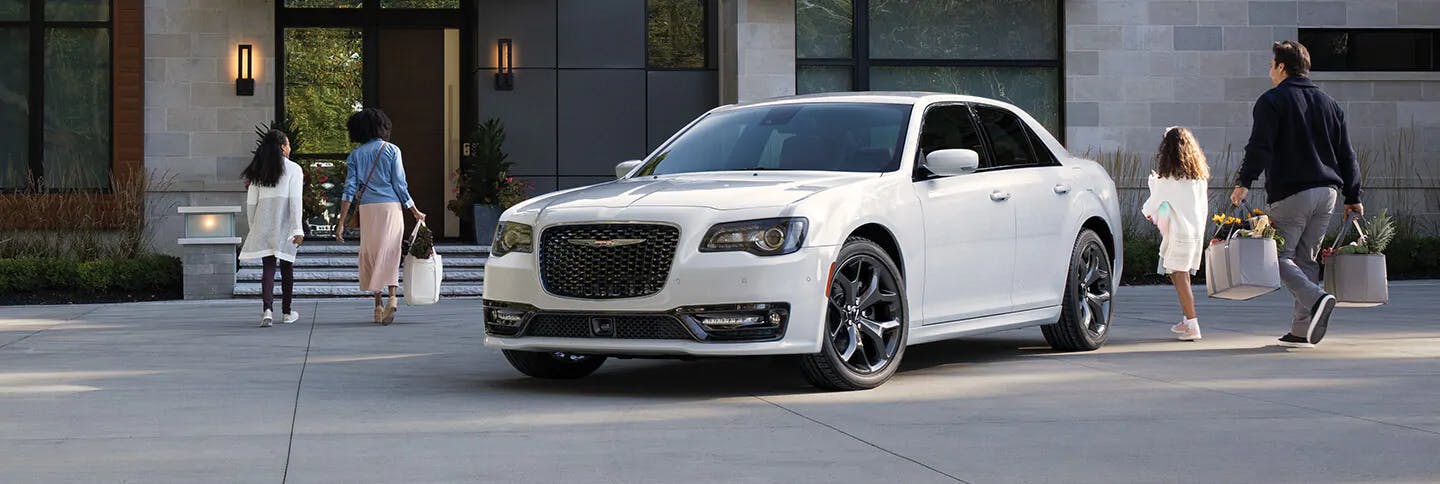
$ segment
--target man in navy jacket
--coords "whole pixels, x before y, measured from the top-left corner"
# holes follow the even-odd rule
[[[1242,165],[1236,177],[1231,202],[1237,205],[1246,199],[1251,184],[1263,173],[1269,206],[1268,214],[1285,243],[1278,253],[1282,282],[1295,298],[1295,313],[1290,332],[1280,339],[1280,345],[1290,347],[1312,347],[1324,337],[1336,299],[1319,285],[1319,266],[1316,259],[1339,194],[1343,195],[1346,217],[1363,215],[1358,161],[1349,140],[1344,112],[1334,100],[1323,92],[1309,79],[1310,57],[1306,48],[1296,41],[1274,42],[1270,76],[1274,86],[1256,101],[1253,112],[1254,122]]]

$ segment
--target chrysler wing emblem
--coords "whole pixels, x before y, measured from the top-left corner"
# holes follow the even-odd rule
[[[611,239],[607,240],[587,239],[568,239],[567,242],[573,245],[588,247],[615,247],[633,245],[644,243],[647,239]]]

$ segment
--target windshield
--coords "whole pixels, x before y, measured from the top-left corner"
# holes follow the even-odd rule
[[[897,170],[907,122],[912,106],[907,104],[849,103],[805,103],[754,107],[710,114],[693,125],[636,174],[641,176],[714,171],[780,170],[806,170],[860,172],[884,172]]]

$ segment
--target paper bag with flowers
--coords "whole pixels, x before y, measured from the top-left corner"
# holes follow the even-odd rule
[[[1259,209],[1246,210],[1240,206],[1231,206],[1240,209],[1236,212],[1245,218],[1238,217],[1229,213],[1218,213],[1212,216],[1212,222],[1216,223],[1217,231],[1209,243],[1213,245],[1230,238],[1268,238],[1276,241],[1277,249],[1284,246],[1285,241],[1279,234],[1264,211]]]

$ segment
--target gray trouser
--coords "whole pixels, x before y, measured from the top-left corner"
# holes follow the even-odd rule
[[[1295,301],[1291,334],[1304,337],[1308,333],[1311,314],[1314,305],[1324,293],[1319,283],[1320,269],[1317,259],[1321,243],[1335,209],[1337,191],[1330,187],[1319,187],[1297,193],[1271,204],[1267,212],[1273,224],[1285,242],[1283,247],[1278,251],[1280,276],[1284,285],[1292,294]]]

